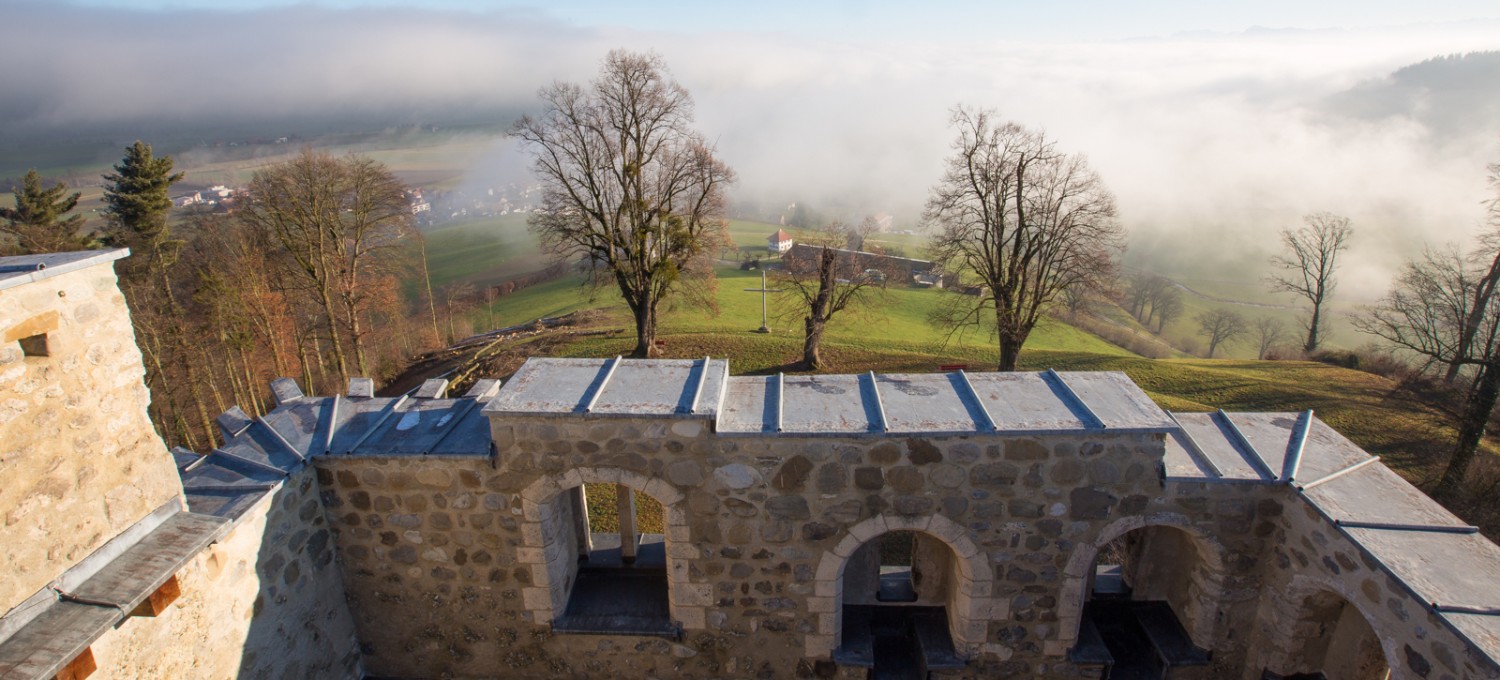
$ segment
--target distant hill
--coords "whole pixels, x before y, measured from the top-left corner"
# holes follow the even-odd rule
[[[1471,140],[1477,137],[1495,138],[1500,132],[1500,51],[1483,51],[1437,57],[1403,67],[1382,78],[1370,80],[1328,98],[1326,108],[1333,113],[1368,120],[1398,117],[1411,119],[1425,126],[1438,142],[1447,143]]]

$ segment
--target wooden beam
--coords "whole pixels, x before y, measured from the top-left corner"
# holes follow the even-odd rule
[[[90,676],[98,669],[91,648],[86,648],[55,676],[55,680],[82,680]]]
[[[174,574],[142,602],[130,613],[130,617],[155,617],[165,612],[167,608],[181,595],[180,585],[176,575]]]

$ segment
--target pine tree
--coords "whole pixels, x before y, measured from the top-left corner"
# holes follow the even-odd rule
[[[175,261],[181,241],[172,240],[167,218],[172,203],[168,194],[171,185],[183,178],[183,173],[172,173],[174,162],[169,156],[154,157],[150,145],[137,140],[132,146],[126,148],[123,160],[113,168],[115,172],[102,176],[108,183],[104,191],[105,215],[108,221],[106,236],[111,245],[130,248],[138,264],[135,268],[147,273],[157,273],[170,267]]]
[[[67,196],[67,187],[62,182],[49,189],[43,189],[41,177],[34,168],[24,176],[22,188],[14,194],[15,208],[0,208],[0,234],[9,235],[14,242],[0,245],[0,252],[7,251],[16,254],[36,254],[82,250],[97,247],[97,242],[90,235],[78,233],[85,219],[82,215],[66,215],[76,207],[80,196],[77,192]]]

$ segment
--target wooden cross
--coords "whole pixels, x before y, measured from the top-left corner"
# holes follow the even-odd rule
[[[767,321],[767,294],[783,292],[781,289],[768,289],[766,282],[766,274],[764,270],[761,270],[761,286],[756,289],[745,289],[746,292],[756,292],[761,293],[762,299],[762,326],[754,332],[764,333],[771,333]]]

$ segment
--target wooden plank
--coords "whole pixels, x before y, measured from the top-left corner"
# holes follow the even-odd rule
[[[91,644],[123,618],[123,611],[110,607],[102,607],[63,601],[54,603],[29,623],[0,645],[0,678],[44,678],[53,677],[65,669],[70,662],[89,648]]]
[[[125,612],[131,612],[165,583],[189,560],[220,535],[227,522],[222,518],[180,512],[166,519],[160,526],[72,591],[63,594],[65,598],[83,602],[113,605]]]

